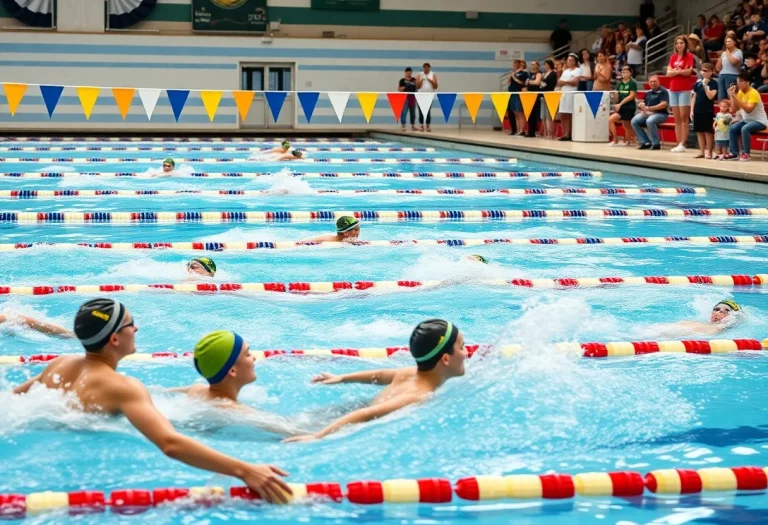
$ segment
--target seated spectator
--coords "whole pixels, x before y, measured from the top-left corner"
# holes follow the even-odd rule
[[[624,66],[627,65],[627,56],[624,42],[618,41],[616,47],[616,53],[613,57],[614,69],[614,76],[617,78],[621,78],[621,72]]]
[[[610,31],[608,25],[603,25],[601,28],[600,34],[593,44],[591,51],[595,55],[602,47],[607,34]]]
[[[762,66],[760,70],[761,79],[761,83],[758,89],[758,93],[768,93],[768,48],[767,50],[762,51],[760,56],[761,58]]]
[[[737,86],[731,86],[728,91],[731,105],[734,109],[739,111],[742,120],[731,125],[729,136],[730,147],[729,152],[722,160],[733,160],[738,159],[744,161],[750,160],[751,137],[755,133],[768,129],[768,119],[760,95],[750,84],[750,75],[742,72],[738,77]],[[739,140],[741,140],[741,154],[739,147]]]
[[[726,32],[731,31],[735,32],[736,30],[735,18],[728,15],[724,15],[722,23],[723,24],[725,33]]]
[[[626,44],[627,25],[623,22],[619,22],[615,31],[614,32],[614,39],[617,44],[620,42]]]
[[[754,13],[751,18],[752,23],[744,34],[744,43],[746,47],[751,48],[754,46],[768,34],[768,26],[759,13]]]
[[[694,55],[695,59],[694,69],[699,70],[702,64],[709,61],[704,50],[700,39],[695,33],[691,33],[688,37],[688,49],[690,53]]]
[[[610,56],[614,54],[616,49],[616,40],[613,32],[608,28],[606,35],[603,39],[602,44],[598,52],[603,52],[606,56]]]
[[[711,79],[713,72],[713,68],[711,64],[707,63],[702,66],[701,72],[703,78],[697,81],[693,88],[691,116],[692,116],[694,131],[696,132],[700,153],[693,158],[699,159],[702,158],[708,159],[712,159],[714,143],[714,126],[715,112],[714,101],[717,96],[717,86]]]
[[[631,70],[628,66],[624,66],[621,71],[622,78],[618,83],[616,88],[617,96],[617,102],[609,119],[609,130],[613,139],[608,146],[631,146],[634,139],[631,122],[636,110],[637,85],[632,76]],[[622,121],[624,133],[624,143],[618,143],[616,124],[618,121]]]
[[[697,25],[692,29],[693,34],[697,35],[700,41],[704,38],[704,31],[707,25],[706,18],[703,14],[699,14],[697,18]]]
[[[645,48],[647,41],[647,37],[645,36],[643,27],[639,26],[635,28],[636,34],[636,39],[627,44],[627,61],[632,71],[632,76],[635,77],[643,66]]]
[[[754,89],[758,89],[763,85],[763,81],[761,73],[763,68],[758,64],[757,57],[752,54],[745,55],[743,71],[750,75],[750,84]]]
[[[717,65],[718,77],[718,99],[721,100],[728,97],[728,88],[732,85],[736,83],[736,78],[741,70],[743,55],[741,50],[737,48],[735,39],[732,35],[725,38],[725,48],[721,55]]]
[[[740,17],[735,17],[735,26],[734,31],[736,35],[738,41],[743,41],[745,33],[749,30],[749,26],[746,25],[743,18],[739,16]]]
[[[639,149],[644,150],[649,149],[660,150],[661,148],[658,132],[658,126],[666,121],[668,116],[669,98],[669,94],[667,90],[660,85],[658,76],[654,75],[649,78],[650,90],[646,92],[645,99],[638,104],[640,111],[631,121],[631,125],[638,139],[639,144]],[[647,128],[648,134],[643,130],[643,126]]]
[[[655,38],[661,34],[661,29],[656,23],[654,17],[649,17],[646,21],[647,35],[649,40]]]
[[[722,49],[724,34],[725,36],[725,27],[720,21],[718,15],[711,15],[708,27],[704,30],[704,49],[707,51],[719,51]]]
[[[626,46],[631,41],[635,40],[636,36],[636,26],[628,26],[624,31],[623,36],[623,41],[625,46],[625,50],[629,49]]]

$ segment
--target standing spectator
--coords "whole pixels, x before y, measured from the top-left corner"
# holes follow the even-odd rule
[[[617,44],[620,42],[626,44],[626,36],[627,26],[623,21],[618,23],[617,27],[614,33],[614,39]]]
[[[571,141],[572,120],[572,116],[574,105],[574,92],[578,90],[579,80],[582,74],[581,70],[577,65],[578,56],[572,53],[567,58],[566,65],[558,82],[558,86],[561,86],[563,94],[560,103],[559,111],[563,130],[563,136],[558,140],[563,141]]]
[[[761,73],[762,67],[758,64],[757,57],[752,54],[747,54],[745,57],[745,61],[743,71],[750,75],[750,85],[759,92],[759,88],[763,85],[763,81]]]
[[[540,88],[542,92],[547,92],[554,91],[558,82],[557,72],[555,70],[555,64],[550,58],[544,61],[544,72],[542,76]],[[541,103],[541,115],[544,125],[544,138],[549,139],[554,139],[554,122],[548,108],[547,103]]]
[[[688,40],[683,34],[675,38],[674,52],[670,59],[666,74],[671,77],[669,93],[670,104],[672,108],[675,124],[675,131],[679,144],[670,151],[676,153],[685,152],[689,131],[689,127],[692,81],[695,80],[694,72],[695,58],[688,50]]]
[[[404,73],[404,77],[400,79],[398,89],[398,91],[408,93],[400,118],[401,125],[401,129],[404,133],[406,130],[406,115],[410,113],[410,120],[411,132],[416,131],[415,125],[416,103],[415,96],[412,94],[416,92],[416,80],[412,75],[412,68],[407,67]]]
[[[632,77],[632,73],[629,66],[624,66],[621,71],[622,79],[618,82],[616,90],[618,97],[618,103],[613,107],[613,112],[609,118],[609,129],[613,139],[609,146],[631,146],[634,138],[631,122],[634,116],[636,109],[637,85],[635,81]],[[622,122],[624,133],[624,143],[619,143],[617,137],[616,124],[619,120]]]
[[[617,78],[621,78],[621,72],[624,66],[627,65],[627,56],[624,42],[617,42],[616,50],[616,54],[613,58],[614,60],[615,71],[615,75]]]
[[[654,17],[649,17],[646,21],[647,35],[649,40],[655,38],[661,34],[661,29],[656,23]]]
[[[507,115],[510,126],[510,135],[514,136],[518,133],[514,111],[515,109],[514,101],[517,97],[511,94],[508,102]],[[519,91],[519,86],[513,79],[519,68],[520,64],[520,60],[513,60],[512,68],[508,74],[508,92],[515,93]]]
[[[768,128],[768,119],[759,93],[749,85],[750,78],[747,73],[741,73],[738,77],[737,86],[731,86],[728,91],[730,102],[733,108],[739,110],[741,121],[731,125],[729,134],[730,150],[723,160],[733,160],[737,158],[743,161],[750,161],[751,138],[753,134]],[[741,153],[739,156],[739,139],[741,139]]]
[[[658,126],[666,121],[668,116],[669,94],[665,88],[661,87],[658,76],[654,75],[649,78],[650,90],[646,92],[645,99],[637,105],[641,112],[632,118],[631,125],[638,139],[639,144],[639,149],[643,150],[647,149],[660,150],[661,148],[658,132]],[[643,126],[647,127],[648,134],[643,130]]]
[[[527,90],[530,92],[540,93],[543,79],[542,71],[541,73],[539,62],[535,61],[531,65],[531,69],[529,79],[527,83]],[[526,137],[535,138],[539,123],[540,111],[540,103],[541,97],[537,94],[534,105],[529,115],[528,122],[527,120],[528,129]]]
[[[707,25],[706,21],[706,17],[702,14],[697,16],[697,24],[695,28],[694,27],[692,32],[698,36],[700,40],[703,39],[704,31]]]
[[[611,87],[611,77],[612,79],[611,65],[605,53],[601,51],[597,56],[597,62],[595,66],[593,89],[595,91],[610,91]]]
[[[580,81],[578,85],[578,91],[591,91],[593,75],[592,71],[593,67],[592,60],[592,54],[585,48],[579,52]]]
[[[417,79],[416,85],[418,92],[437,92],[438,84],[437,76],[431,70],[431,65],[428,63],[423,63],[423,70]],[[431,108],[427,110],[426,121],[426,131],[431,133]],[[420,131],[424,131],[425,116],[419,107],[419,113]]]
[[[722,49],[723,39],[725,32],[725,27],[720,21],[717,15],[712,15],[710,18],[708,27],[704,31],[704,49],[707,51],[719,51]]]
[[[516,135],[521,136],[525,134],[525,127],[526,121],[523,110],[522,103],[518,94],[526,90],[526,84],[530,75],[526,69],[526,64],[524,60],[516,61],[516,69],[510,77],[508,90],[512,93],[509,104],[513,112],[515,123]]]
[[[639,17],[639,21],[641,25],[645,24],[648,19],[655,17],[655,6],[652,0],[643,0],[640,6]]]
[[[688,48],[689,52],[693,54],[695,59],[695,69],[700,69],[702,64],[709,61],[703,48],[701,44],[701,40],[699,38],[696,34],[693,33],[688,36]]]
[[[720,100],[728,97],[728,88],[736,82],[736,78],[740,72],[743,58],[742,51],[736,47],[736,41],[731,35],[725,39],[725,48],[721,55],[718,65],[719,74],[718,77],[718,96]]]
[[[591,53],[596,54],[602,47],[607,34],[609,31],[608,25],[602,25],[599,37],[595,41],[592,46]]]
[[[754,13],[751,18],[752,24],[748,31],[744,33],[744,39],[745,45],[751,47],[755,45],[768,34],[768,26],[764,20],[762,20],[760,13]]]
[[[639,26],[635,29],[636,33],[636,39],[628,43],[627,61],[632,71],[632,76],[635,77],[640,69],[641,69],[644,61],[644,54],[647,41],[647,37],[645,36],[643,27]]]
[[[719,102],[719,111],[716,116],[714,124],[716,153],[715,159],[722,160],[728,155],[729,145],[729,134],[730,126],[733,120],[733,116],[730,111],[730,103],[728,99],[724,99]]]
[[[567,20],[563,18],[560,22],[559,28],[554,30],[550,36],[549,40],[553,50],[556,51],[555,58],[564,58],[570,51],[570,44],[572,41],[572,36],[567,26]]]
[[[760,71],[761,79],[761,84],[757,91],[760,93],[768,93],[768,49],[761,52],[762,67]]]
[[[613,32],[608,27],[606,35],[598,52],[602,51],[606,56],[612,56],[616,52],[616,48],[617,40],[616,40]]]
[[[693,158],[700,158],[711,159],[714,145],[714,120],[715,116],[714,107],[714,101],[717,96],[717,88],[711,79],[713,72],[712,64],[706,63],[702,67],[701,72],[703,78],[697,81],[693,88],[692,105],[691,113],[695,132],[696,132],[700,153]]]

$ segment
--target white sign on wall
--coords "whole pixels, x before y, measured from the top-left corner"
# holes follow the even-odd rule
[[[524,54],[522,50],[518,49],[508,49],[496,49],[495,56],[495,61],[508,61],[519,60],[524,59]]]

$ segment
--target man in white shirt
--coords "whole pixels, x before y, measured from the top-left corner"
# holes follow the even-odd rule
[[[438,82],[437,77],[431,70],[431,65],[428,63],[423,63],[423,72],[419,73],[416,83],[417,90],[420,92],[436,92],[438,87]],[[427,111],[426,118],[426,131],[431,132],[431,109]],[[419,112],[420,131],[424,131],[424,126],[425,118],[420,107]]]

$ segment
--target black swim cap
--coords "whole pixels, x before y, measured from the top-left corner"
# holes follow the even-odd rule
[[[410,351],[417,363],[418,370],[423,371],[432,370],[439,361],[443,354],[453,354],[453,347],[456,341],[459,331],[458,327],[447,321],[439,319],[432,319],[420,323],[413,331],[409,343]]]
[[[118,331],[121,327],[126,310],[125,306],[117,300],[102,298],[98,298],[85,302],[77,312],[74,325],[74,332],[86,350],[91,352],[98,351],[106,344],[112,334]]]

